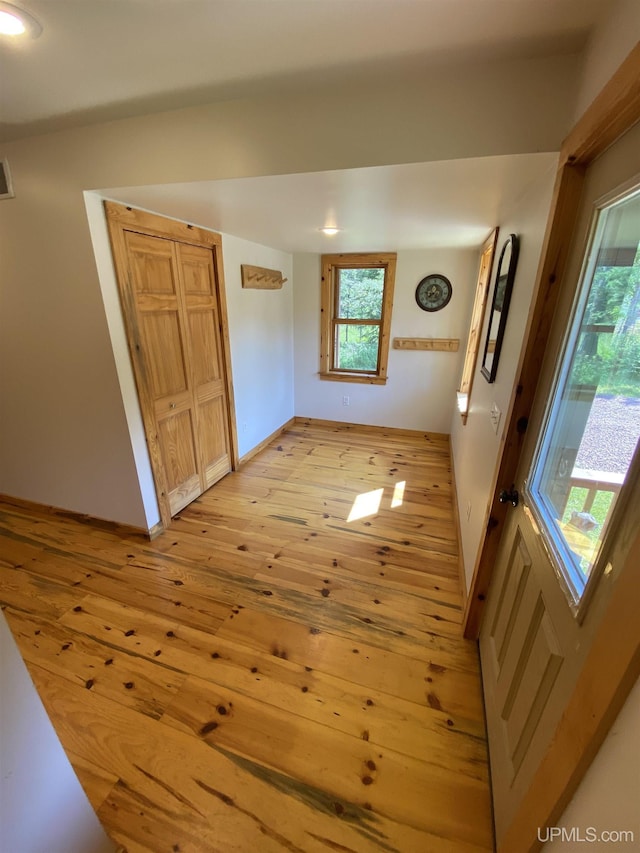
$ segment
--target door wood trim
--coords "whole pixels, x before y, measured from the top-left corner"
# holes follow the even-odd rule
[[[226,288],[222,255],[222,235],[216,234],[220,242],[218,250],[214,251],[214,264],[218,285],[218,292],[221,332],[221,340],[227,397],[228,424],[230,445],[230,458],[232,470],[236,470],[239,464],[238,439],[235,412],[235,402],[231,363],[231,349],[226,296]]]
[[[499,494],[503,484],[514,482],[524,439],[524,430],[529,419],[554,311],[563,280],[572,235],[577,216],[586,167],[620,136],[640,120],[640,42],[635,47],[571,131],[561,149],[558,169],[534,291],[535,296],[527,331],[527,343],[519,364],[509,407],[510,416],[493,481],[493,494],[487,516],[486,532],[475,566],[464,617],[464,637],[478,639],[482,616],[499,544],[505,525],[507,505],[499,502]]]
[[[227,401],[227,422],[230,446],[229,450],[231,469],[236,470],[238,463],[238,449],[233,386],[231,367],[231,354],[222,253],[222,239],[220,234],[186,223],[110,201],[105,201],[104,205],[114,258],[114,264],[136,384],[161,519],[161,529],[167,528],[171,521],[167,481],[155,426],[155,408],[149,394],[149,383],[140,349],[141,336],[131,287],[128,281],[128,255],[124,236],[125,230],[178,242],[182,244],[211,249],[217,284],[217,288],[224,375]]]
[[[104,205],[109,221],[116,222],[130,230],[136,231],[143,234],[161,237],[192,245],[196,245],[204,247],[221,247],[221,235],[191,224],[111,201],[105,200]]]

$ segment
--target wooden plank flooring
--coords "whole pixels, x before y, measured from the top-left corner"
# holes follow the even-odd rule
[[[181,513],[168,531],[152,542],[46,512],[0,503],[0,601],[17,642],[62,743],[106,831],[130,853],[246,853],[278,851],[376,853],[479,853],[493,848],[483,708],[476,646],[460,637],[461,612],[448,445],[444,439],[299,423]],[[364,494],[377,501],[348,521]]]

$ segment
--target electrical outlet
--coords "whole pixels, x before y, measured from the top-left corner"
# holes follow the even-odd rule
[[[498,407],[496,403],[494,402],[490,412],[490,419],[495,433],[498,434],[498,430],[502,414]]]
[[[349,396],[345,396],[347,395],[343,396],[343,406],[349,406],[350,404],[350,400]]]
[[[472,506],[471,501],[467,501],[466,514],[466,520],[469,521],[471,516]]]

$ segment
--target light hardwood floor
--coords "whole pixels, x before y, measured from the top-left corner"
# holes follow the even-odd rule
[[[30,511],[7,503],[0,505],[0,600],[17,642],[64,747],[107,832],[128,851],[238,852],[476,853],[493,849],[483,708],[476,645],[460,638],[461,605],[448,443],[443,439],[298,423],[237,472],[230,475],[176,517],[169,530],[153,542],[51,513]],[[366,515],[348,520],[359,507]]]

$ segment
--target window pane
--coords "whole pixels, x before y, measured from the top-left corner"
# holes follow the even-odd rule
[[[377,372],[380,327],[376,325],[363,325],[335,324],[335,338],[334,369],[372,371]]]
[[[598,554],[620,490],[623,484],[640,435],[640,192],[600,212],[594,243],[589,257],[562,367],[544,433],[536,455],[530,489],[530,497],[546,538],[559,563],[575,601],[581,597]]]
[[[337,306],[339,319],[380,319],[382,315],[384,280],[384,268],[374,268],[338,269],[338,295]]]

